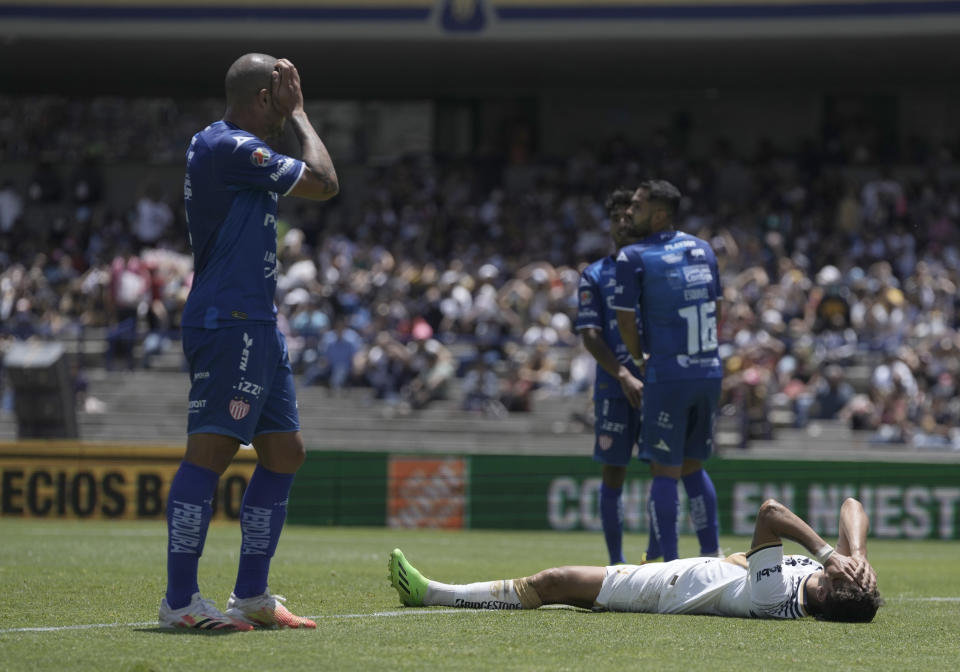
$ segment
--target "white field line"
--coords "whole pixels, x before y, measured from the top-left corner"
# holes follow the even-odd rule
[[[104,532],[102,536],[111,537],[144,537],[167,536],[167,530],[158,526],[156,529],[120,529]],[[61,530],[54,532],[53,532],[42,527],[18,531],[18,535],[26,536],[49,537],[55,535],[70,535],[81,536],[82,532],[65,532]]]
[[[402,610],[366,613],[321,615],[307,617],[314,620],[355,619],[362,618],[408,616],[446,615],[466,613],[491,612],[496,610],[472,609],[436,609],[414,610]],[[143,627],[158,626],[157,621],[150,622],[89,624],[75,625],[35,627],[5,628],[0,628],[0,635],[4,634],[34,632],[55,632],[122,627]]]
[[[313,620],[327,620],[396,617],[443,615],[452,615],[468,613],[491,613],[498,610],[473,609],[433,609],[417,610],[409,609],[366,613],[336,614],[313,616],[307,617]],[[150,622],[90,624],[59,626],[7,628],[0,628],[0,635],[5,634],[35,632],[57,632],[122,627],[144,627],[157,626],[157,621]],[[910,602],[929,602],[960,603],[960,596],[952,597],[903,597],[891,598],[891,601]],[[566,608],[562,605],[553,605],[553,608]]]

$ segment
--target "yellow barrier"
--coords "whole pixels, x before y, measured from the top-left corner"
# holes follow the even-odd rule
[[[162,518],[169,486],[183,456],[183,446],[174,446],[89,443],[77,441],[20,441],[7,443],[0,442],[0,516],[9,517],[130,519]],[[232,464],[221,478],[214,503],[214,519],[234,519],[238,517],[243,493],[255,467],[256,457],[252,450],[241,450]]]

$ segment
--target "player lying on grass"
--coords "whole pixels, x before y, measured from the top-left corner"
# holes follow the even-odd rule
[[[751,550],[722,559],[701,557],[638,565],[615,565],[606,567],[572,566],[548,569],[526,578],[456,585],[444,584],[424,578],[396,548],[388,561],[391,583],[406,606],[443,606],[488,609],[531,609],[550,604],[562,604],[598,610],[671,614],[682,613],[743,617],[787,619],[814,616],[825,621],[870,622],[883,602],[878,593],[876,575],[866,556],[866,537],[869,521],[861,503],[850,497],[841,506],[837,547],[833,549],[806,523],[776,500],[767,500],[758,511]],[[794,540],[816,557],[816,561],[803,555],[783,556],[782,539]]]

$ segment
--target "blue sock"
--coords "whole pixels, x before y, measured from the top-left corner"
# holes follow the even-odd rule
[[[669,477],[658,476],[653,479],[650,493],[649,508],[652,530],[656,536],[664,561],[670,561],[678,558],[678,533],[677,529],[678,515],[678,481]]]
[[[650,526],[648,544],[645,557],[645,560],[654,560],[659,558],[662,554],[659,540],[656,531],[655,521],[656,521],[653,510],[652,499],[648,503],[648,512],[650,520]]]
[[[610,488],[601,482],[599,493],[599,506],[602,525],[611,565],[624,562],[622,551],[623,523],[622,488],[616,489]]]
[[[705,470],[701,469],[682,478],[689,502],[690,516],[700,543],[700,551],[703,556],[715,555],[719,550],[718,524],[717,513],[717,495],[711,479]]]
[[[237,579],[233,593],[239,598],[247,598],[262,594],[267,590],[270,562],[276,549],[286,516],[288,498],[295,474],[284,474],[271,471],[258,464],[243,497],[240,517],[242,533],[242,544]]]
[[[212,502],[220,476],[214,471],[183,461],[180,465],[171,484],[167,502],[168,541],[167,554],[167,569],[168,577],[166,599],[170,608],[179,609],[190,603],[192,595],[198,591],[198,564],[203,548],[212,513]]]

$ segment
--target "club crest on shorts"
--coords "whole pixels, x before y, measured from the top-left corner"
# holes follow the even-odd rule
[[[244,400],[235,398],[229,402],[228,410],[233,419],[238,421],[246,417],[250,410],[250,404]]]
[[[257,147],[252,152],[250,157],[253,164],[260,167],[264,166],[271,160],[271,154],[265,147]]]
[[[597,443],[600,449],[605,451],[610,449],[613,444],[613,439],[610,435],[604,434],[600,434],[597,440]]]

